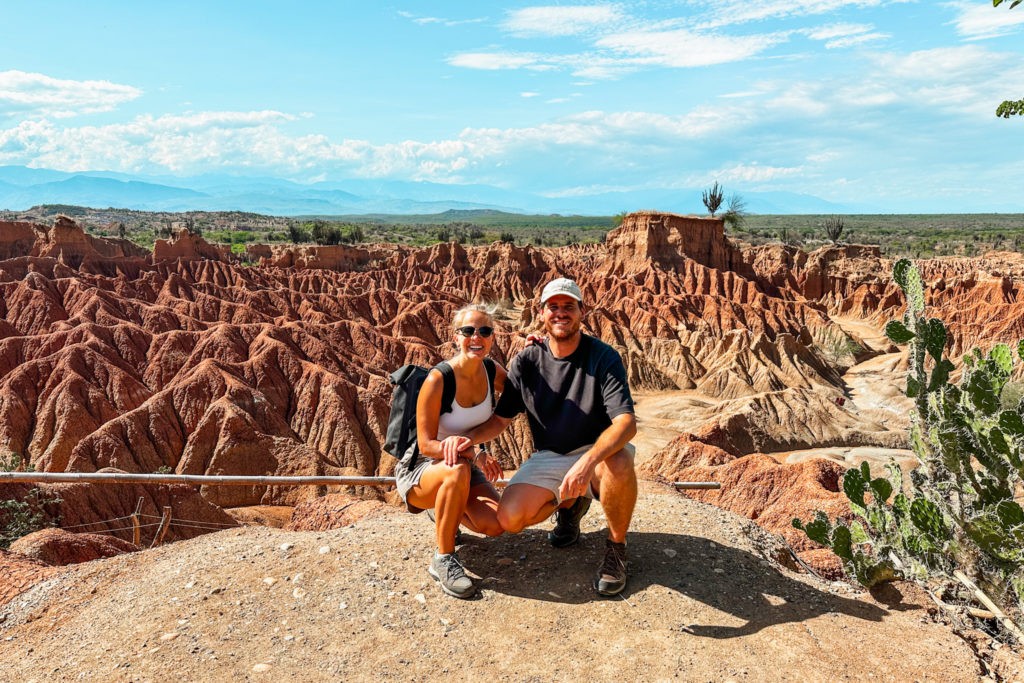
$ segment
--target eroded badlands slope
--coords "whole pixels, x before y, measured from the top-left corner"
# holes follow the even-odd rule
[[[404,363],[432,364],[449,354],[447,326],[452,311],[470,301],[501,302],[495,357],[507,362],[535,326],[534,294],[554,276],[576,278],[591,305],[585,328],[621,350],[634,388],[640,392],[689,392],[706,398],[707,408],[675,443],[642,455],[647,476],[735,478],[734,462],[751,453],[789,451],[818,446],[900,447],[905,425],[852,407],[839,363],[822,350],[822,341],[846,334],[833,318],[878,324],[899,313],[902,302],[890,279],[891,265],[869,246],[830,247],[809,254],[781,246],[738,249],[724,237],[720,220],[640,212],[627,217],[602,245],[547,248],[445,244],[420,249],[391,245],[356,247],[252,247],[247,264],[185,232],[147,252],[125,241],[93,239],[67,218],[51,226],[0,223],[0,452],[23,454],[40,471],[90,471],[111,467],[128,471],[227,474],[389,474],[395,461],[380,450],[390,391],[387,374]],[[987,259],[924,262],[929,301],[952,325],[954,351],[977,342],[1024,338],[1020,293],[1024,263],[1019,255],[1003,254]],[[154,487],[99,492],[80,487],[52,487],[74,502],[62,505],[65,526],[129,515],[140,496],[154,513],[169,497],[189,506],[192,517],[230,523],[220,508],[260,505],[295,505],[325,493],[310,487],[207,487],[200,493]],[[517,424],[496,447],[507,468],[514,468],[531,448],[523,424]],[[813,464],[800,483],[833,495],[835,475]],[[774,497],[793,474],[773,477]],[[897,350],[868,344],[864,356]]]

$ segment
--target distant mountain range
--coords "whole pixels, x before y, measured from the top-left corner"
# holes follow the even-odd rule
[[[118,208],[148,211],[242,211],[279,216],[391,214],[435,214],[450,210],[492,209],[513,213],[603,215],[646,209],[685,213],[706,213],[700,202],[701,189],[661,189],[554,198],[485,185],[461,185],[406,181],[357,179],[303,184],[275,178],[209,174],[184,178],[147,176],[98,171],[71,173],[18,166],[0,166],[0,208],[17,211],[41,204],[65,204],[99,208]],[[742,192],[748,212],[762,214],[814,214],[875,212],[874,207],[835,204],[813,196],[784,192]]]

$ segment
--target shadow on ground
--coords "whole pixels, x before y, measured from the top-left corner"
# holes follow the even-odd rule
[[[723,639],[743,636],[780,623],[804,621],[827,613],[839,613],[870,621],[881,621],[887,610],[868,602],[841,597],[788,577],[758,555],[699,537],[687,535],[633,531],[629,538],[630,580],[625,592],[615,600],[638,601],[651,586],[662,586],[726,614],[744,623],[737,625],[693,624],[683,629],[697,636]],[[579,544],[562,550],[550,547],[544,530],[530,529],[518,535],[488,539],[469,535],[459,552],[468,570],[481,578],[481,589],[526,599],[578,604],[608,599],[596,595],[590,585],[603,556],[605,532],[601,531],[582,535]],[[894,597],[890,609],[912,609]]]

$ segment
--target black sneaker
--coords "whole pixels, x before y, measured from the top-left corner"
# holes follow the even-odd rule
[[[457,546],[463,543],[463,537],[461,527],[456,529],[456,532],[454,542]],[[426,510],[426,513],[429,519],[436,524],[435,510],[432,508]]]
[[[556,513],[556,524],[554,528],[548,535],[550,544],[557,548],[567,547],[577,542],[580,534],[580,522],[588,510],[591,504],[591,499],[585,496],[579,496],[571,507],[558,509]]]
[[[427,571],[434,579],[438,581],[444,593],[457,598],[464,599],[474,596],[476,588],[472,581],[466,574],[456,553],[442,555],[435,552]]]
[[[599,595],[606,596],[615,596],[622,592],[626,586],[627,572],[626,547],[625,543],[617,543],[607,538],[604,560],[594,580],[594,588]]]

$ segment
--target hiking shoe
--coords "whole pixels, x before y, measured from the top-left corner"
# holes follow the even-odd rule
[[[455,544],[458,545],[462,544],[463,538],[461,527],[456,529],[454,541]],[[426,513],[429,519],[436,524],[436,518],[434,508],[426,509]]]
[[[547,535],[551,545],[557,548],[567,547],[577,542],[580,534],[580,522],[588,510],[591,504],[591,499],[585,496],[579,496],[571,507],[558,509],[556,513],[556,524],[553,530]]]
[[[428,573],[439,582],[441,589],[447,594],[456,598],[465,599],[475,594],[475,587],[472,581],[466,574],[456,553],[442,555],[435,552],[428,568]]]
[[[599,595],[606,596],[615,596],[622,592],[626,585],[627,575],[626,543],[617,543],[607,538],[604,560],[594,580],[594,588]]]

